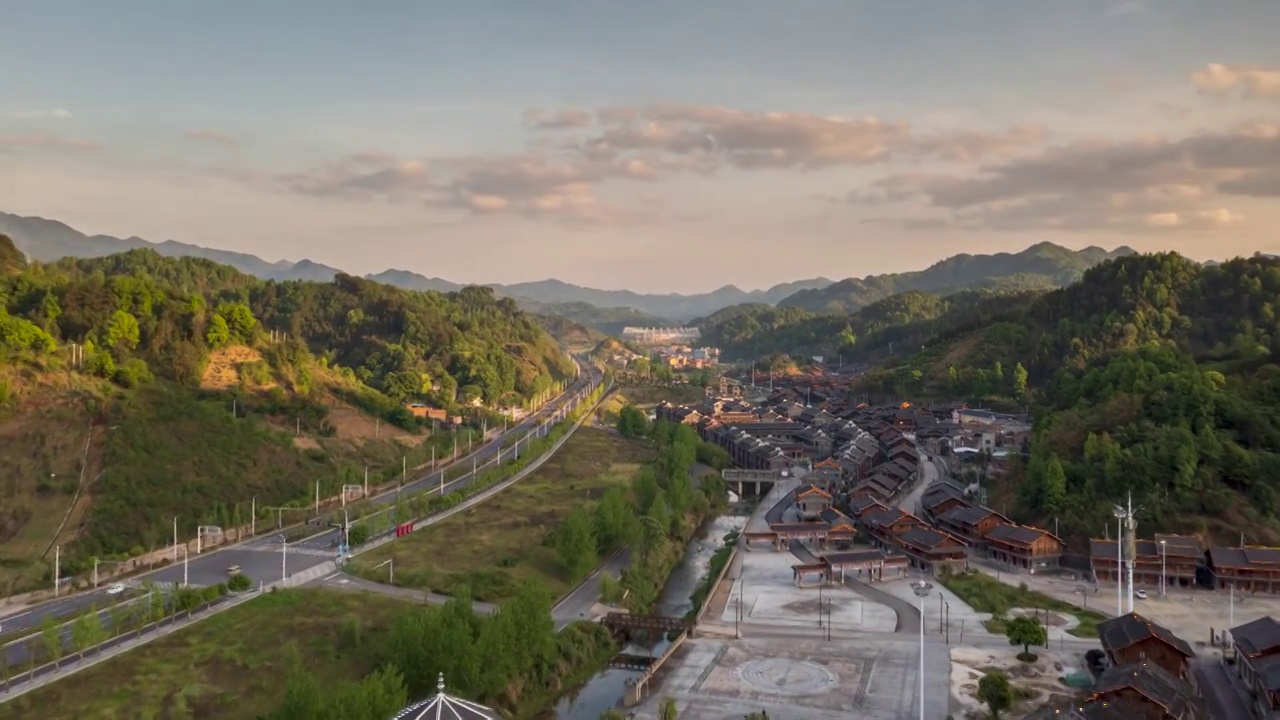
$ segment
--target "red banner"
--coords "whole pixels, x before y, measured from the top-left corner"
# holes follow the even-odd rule
[[[414,522],[409,522],[396,526],[396,537],[402,537],[411,533],[414,529]]]

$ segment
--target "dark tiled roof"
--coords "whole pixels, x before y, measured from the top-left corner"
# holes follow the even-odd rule
[[[1176,717],[1182,717],[1192,702],[1192,690],[1187,684],[1164,669],[1150,662],[1131,664],[1109,667],[1096,682],[1090,701],[1097,702],[1104,700],[1104,696],[1124,688],[1130,688],[1165,709],[1167,713]]]
[[[860,516],[869,510],[880,509],[887,509],[883,504],[873,498],[866,496],[860,496],[850,500],[850,511],[855,515]]]
[[[1030,545],[1049,533],[1041,529],[1010,524],[1001,524],[990,530],[986,539],[1021,545]]]
[[[1104,649],[1110,651],[1118,651],[1150,638],[1156,638],[1166,643],[1188,658],[1195,657],[1195,653],[1187,642],[1178,637],[1165,628],[1143,617],[1135,612],[1107,620],[1097,626],[1098,635]]]
[[[886,557],[885,553],[879,550],[866,550],[849,552],[829,553],[823,556],[823,560],[830,565],[853,564],[863,564],[883,561]]]
[[[982,506],[959,506],[950,509],[941,515],[938,519],[953,525],[964,526],[973,526],[992,515],[1006,521],[1002,515]]]
[[[1280,549],[1256,547],[1237,548],[1221,547],[1211,547],[1208,551],[1209,563],[1215,567],[1226,568],[1245,568],[1256,565],[1270,566],[1275,565],[1280,565]]]
[[[771,525],[770,529],[775,532],[782,532],[786,533],[797,532],[824,531],[828,529],[827,523],[823,522],[804,522],[800,523],[776,523]]]
[[[887,509],[873,511],[864,515],[862,519],[865,523],[871,526],[886,527],[903,518],[908,516],[900,510],[895,508],[885,508]]]
[[[825,499],[830,499],[831,495],[824,489],[812,483],[807,483],[797,487],[792,494],[797,498],[810,494],[815,494]]]
[[[924,527],[917,527],[906,531],[897,537],[900,543],[924,550],[933,550],[944,544],[951,536],[947,533]]]
[[[1274,653],[1280,649],[1280,623],[1269,615],[1231,629],[1231,636],[1242,653],[1251,656],[1256,656]]]

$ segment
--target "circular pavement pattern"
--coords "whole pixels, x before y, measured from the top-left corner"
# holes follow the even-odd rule
[[[769,693],[787,695],[808,695],[826,692],[838,683],[838,676],[830,670],[816,663],[778,658],[767,658],[746,661],[734,669],[734,675],[739,681],[756,690]]]

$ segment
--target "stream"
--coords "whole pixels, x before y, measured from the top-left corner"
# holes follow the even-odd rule
[[[658,616],[683,617],[692,607],[692,596],[707,571],[712,554],[722,545],[724,535],[733,527],[741,528],[745,523],[745,518],[723,517],[706,522],[690,543],[681,562],[670,575],[654,611]],[[626,682],[641,675],[639,671],[609,668],[598,673],[580,687],[561,698],[554,708],[542,716],[542,720],[597,720],[604,711],[617,707],[626,690]],[[664,636],[652,645],[631,644],[621,649],[624,653],[660,656],[670,642]]]

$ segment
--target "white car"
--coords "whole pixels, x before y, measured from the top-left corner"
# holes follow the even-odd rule
[[[107,594],[112,595],[117,595],[123,593],[125,590],[125,585],[116,583],[110,586],[107,590]]]
[[[1137,589],[1134,593],[1135,597],[1139,599],[1143,599],[1144,600],[1148,598],[1147,592],[1142,589]]]

